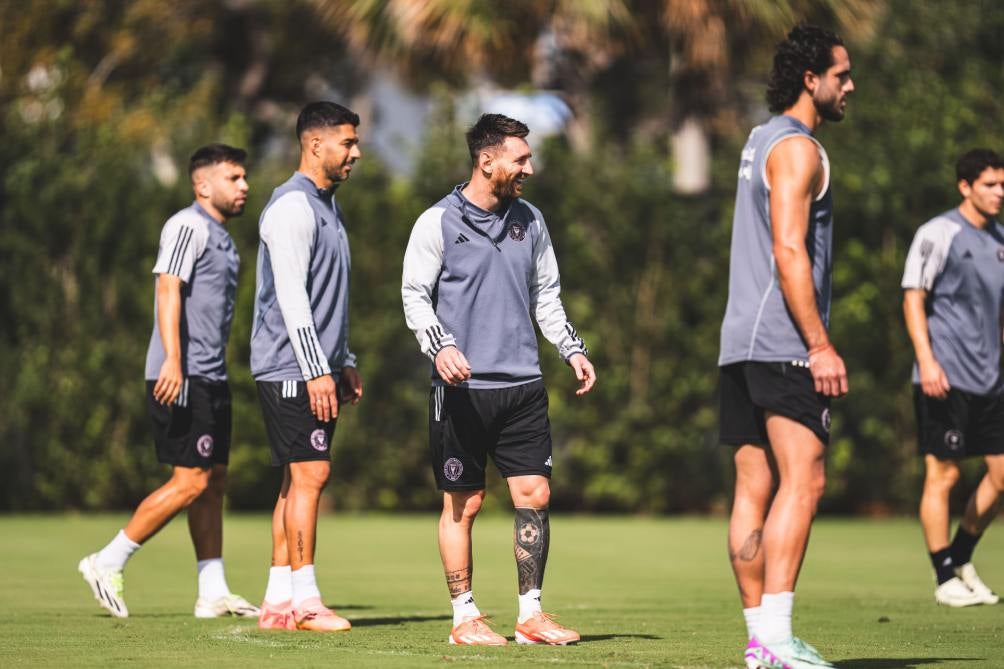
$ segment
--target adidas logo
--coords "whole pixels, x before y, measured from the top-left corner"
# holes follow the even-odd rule
[[[549,456],[545,462],[544,465],[550,467],[552,467],[552,456]]]
[[[465,243],[470,241],[470,240],[467,236],[462,233],[457,237],[457,238],[454,243],[456,244],[460,244]]]

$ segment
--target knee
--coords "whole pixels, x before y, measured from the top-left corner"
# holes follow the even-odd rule
[[[217,497],[223,497],[225,491],[227,479],[227,471],[225,466],[219,465],[215,465],[211,471],[205,493]]]
[[[459,493],[447,493],[444,499],[444,518],[456,523],[471,524],[481,509],[485,495],[484,489],[479,491]]]
[[[958,482],[960,477],[959,469],[955,467],[940,467],[938,468],[928,468],[925,477],[924,484],[925,492],[934,494],[947,495]]]
[[[549,507],[550,497],[550,490],[547,478],[537,481],[527,482],[516,487],[513,491],[513,501],[515,506],[542,509]]]
[[[294,463],[290,465],[291,479],[291,485],[296,488],[303,490],[309,490],[320,491],[326,484],[330,475],[330,463],[325,461],[314,461],[310,462]]]
[[[192,503],[202,495],[208,489],[210,477],[209,470],[195,470],[176,477],[175,484],[177,488],[185,500],[185,504],[188,505]]]

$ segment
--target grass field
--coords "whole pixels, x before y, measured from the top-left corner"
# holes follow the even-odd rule
[[[134,557],[126,572],[126,597],[132,616],[124,621],[105,616],[76,572],[77,559],[101,546],[124,522],[125,516],[59,516],[0,516],[0,536],[5,537],[0,570],[0,667],[19,666],[431,667],[458,666],[739,667],[745,639],[738,601],[724,552],[725,520],[557,516],[552,523],[552,548],[545,591],[545,608],[582,633],[583,642],[571,647],[458,648],[446,644],[451,614],[435,545],[435,519],[427,515],[336,515],[323,517],[319,535],[319,581],[326,600],[354,622],[354,630],[344,635],[257,631],[254,621],[227,619],[200,621],[190,615],[196,594],[194,560],[183,519],[176,520]],[[932,604],[932,581],[917,525],[911,521],[822,520],[817,524],[798,591],[794,630],[843,668],[1004,667],[1004,605],[950,611]],[[511,518],[498,515],[479,518],[475,531],[475,593],[481,609],[492,616],[498,631],[511,636],[515,617],[515,570],[511,553]],[[230,587],[256,603],[262,596],[268,564],[268,518],[263,515],[232,515],[225,522],[225,556]],[[992,527],[976,553],[984,580],[1004,590],[1004,529]]]

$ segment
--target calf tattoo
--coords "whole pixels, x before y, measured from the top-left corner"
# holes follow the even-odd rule
[[[304,558],[304,542],[303,538],[302,531],[297,531],[297,548],[299,559],[302,562]]]
[[[455,598],[461,594],[472,590],[472,576],[473,570],[472,565],[455,571],[449,571],[445,573],[447,585],[452,599]]]
[[[762,528],[757,528],[752,531],[746,539],[738,551],[734,551],[729,544],[729,557],[732,562],[738,561],[748,562],[752,561],[758,554],[762,543]]]
[[[547,508],[540,509],[517,507],[515,511],[514,551],[517,565],[519,590],[521,595],[532,589],[541,589],[549,548],[549,512]]]

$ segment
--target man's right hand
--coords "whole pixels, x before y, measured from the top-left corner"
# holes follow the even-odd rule
[[[465,381],[471,377],[471,367],[462,352],[456,346],[447,346],[440,350],[435,357],[435,366],[437,371],[444,382],[451,385],[456,385]]]
[[[160,370],[158,378],[153,390],[153,396],[155,400],[164,405],[171,405],[176,401],[179,395],[184,381],[180,359],[169,358],[164,361]]]
[[[317,419],[323,422],[327,422],[338,417],[338,407],[337,386],[332,376],[328,374],[307,381],[306,384],[311,410]]]
[[[843,361],[832,344],[828,344],[815,348],[809,352],[809,364],[816,392],[828,397],[839,397],[844,395],[849,391],[846,369]]]
[[[918,369],[921,387],[925,395],[939,399],[945,399],[951,386],[943,369],[935,359],[931,358],[931,360],[922,364],[918,362]]]

